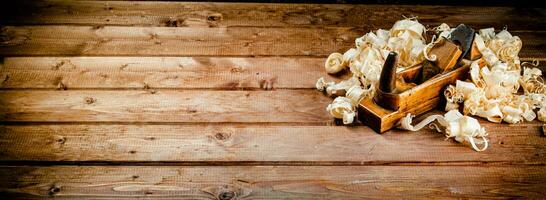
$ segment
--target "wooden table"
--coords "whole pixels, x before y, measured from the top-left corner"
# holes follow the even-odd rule
[[[364,125],[336,126],[324,108],[333,100],[314,90],[315,81],[326,74],[322,66],[326,56],[333,52],[343,52],[354,45],[355,38],[378,28],[388,28],[403,16],[418,16],[422,23],[433,27],[443,22],[453,26],[462,23],[478,28],[493,27],[500,29],[507,25],[512,34],[520,36],[524,44],[520,55],[523,60],[546,60],[546,11],[539,8],[362,5],[334,5],[145,2],[26,2],[3,7],[0,52],[4,58],[0,70],[0,188],[2,197],[37,198],[47,197],[86,198],[113,198],[158,197],[170,199],[228,199],[243,198],[340,199],[429,197],[436,198],[462,198],[515,197],[544,198],[546,194],[546,138],[541,131],[542,123],[535,121],[512,125],[481,122],[490,135],[490,148],[480,153],[430,130],[418,132],[391,131],[380,136]]]

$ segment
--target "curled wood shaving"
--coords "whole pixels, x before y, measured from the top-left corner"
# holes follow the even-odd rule
[[[353,122],[356,115],[355,107],[361,99],[367,96],[373,88],[372,87],[365,89],[360,86],[361,83],[357,77],[352,77],[349,79],[338,83],[330,82],[326,82],[322,76],[317,82],[316,85],[317,90],[326,92],[330,96],[337,96],[331,104],[329,104],[326,110],[331,116],[335,118],[342,119],[344,124],[349,124]],[[345,95],[348,97],[343,97]]]
[[[440,36],[438,37],[443,37],[448,38],[452,30],[447,24],[443,23],[442,24],[437,27],[436,26],[433,30]],[[434,41],[434,40],[435,39],[431,40]]]
[[[325,63],[325,69],[327,73],[332,74],[338,73],[348,66],[353,76],[349,79],[340,83],[326,82],[323,77],[317,80],[316,87],[318,91],[324,91],[328,96],[346,97],[353,106],[356,106],[361,99],[372,97],[377,87],[382,67],[386,58],[390,51],[395,51],[399,54],[398,64],[401,69],[415,65],[422,62],[425,58],[423,54],[426,45],[423,35],[426,30],[424,26],[414,19],[406,19],[396,22],[390,30],[379,29],[365,34],[361,37],[355,39],[355,48],[348,49],[344,54],[338,53],[333,53],[329,55]],[[329,113],[336,118],[343,118],[343,115],[334,108],[341,108],[341,100],[332,102],[329,107]],[[348,111],[348,115],[344,118],[344,122],[348,122],[351,115]],[[343,107],[346,111],[350,109]]]
[[[444,92],[447,101],[446,110],[459,109],[453,104],[464,103],[463,110],[465,114],[474,115],[485,118],[489,121],[499,123],[503,121],[507,123],[519,123],[523,121],[531,121],[538,117],[540,121],[540,110],[545,107],[546,91],[542,77],[541,70],[534,68],[524,68],[522,75],[519,68],[527,63],[520,64],[518,54],[521,49],[522,43],[518,36],[512,36],[506,29],[496,34],[493,28],[481,29],[475,38],[475,42],[482,56],[482,60],[477,60],[472,62],[470,68],[470,82],[457,81],[455,86],[449,86]],[[523,95],[517,94],[521,87],[523,91]],[[537,66],[539,62],[535,62],[530,65]],[[485,66],[481,66],[483,62]],[[538,113],[534,112],[538,109]]]
[[[321,91],[325,91],[328,96],[344,96],[351,87],[360,85],[359,79],[356,77],[351,77],[351,78],[344,81],[342,81],[338,83],[330,82],[326,82],[323,77],[322,77],[317,80],[316,85],[315,85],[317,90]]]
[[[482,151],[487,149],[488,145],[488,141],[486,138],[487,134],[485,130],[476,119],[468,116],[463,116],[458,110],[452,110],[443,115],[431,115],[415,125],[411,125],[412,121],[412,115],[410,114],[400,120],[400,128],[406,130],[413,131],[417,131],[428,125],[431,128],[439,132],[443,132],[447,138],[454,138],[458,142],[468,142],[475,151]],[[444,127],[443,130],[432,122],[437,121],[440,126]],[[481,148],[477,147],[482,144]]]
[[[330,74],[334,74],[339,72],[345,68],[347,66],[347,62],[344,62],[343,57],[343,55],[339,53],[333,53],[331,54],[330,54],[325,63],[325,68],[326,72]]]
[[[504,116],[498,105],[499,104],[493,104],[492,107],[486,108],[479,108],[475,114],[476,115],[487,119],[492,122],[499,123],[503,120]]]
[[[433,54],[434,55],[429,55],[429,52],[431,49],[439,40],[438,39],[437,41],[435,36],[433,36],[432,41],[424,47],[422,51],[423,51],[423,56],[426,60],[431,61],[433,62],[437,60],[437,56]]]
[[[405,19],[396,22],[391,29],[390,32],[391,37],[394,37],[402,35],[406,33],[413,35],[413,37],[421,38],[424,41],[423,34],[425,31],[425,27],[416,20],[409,19]]]
[[[372,85],[366,89],[365,89],[358,85],[355,85],[350,88],[347,91],[346,97],[350,99],[351,99],[351,103],[356,106],[361,99],[366,98],[371,98],[373,95],[374,86]]]
[[[318,79],[315,85],[316,89],[320,91],[324,91],[327,87],[332,85],[335,83],[331,82],[326,82],[323,77],[322,77]]]
[[[354,118],[356,115],[355,108],[351,102],[351,99],[344,97],[336,97],[334,100],[326,109],[334,118],[343,119],[343,123],[345,124],[349,124],[353,122]]]

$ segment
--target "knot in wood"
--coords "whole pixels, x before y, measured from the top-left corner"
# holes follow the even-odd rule
[[[93,98],[91,97],[85,97],[85,99],[84,99],[86,104],[92,104],[97,101]]]
[[[151,88],[148,84],[149,83],[144,82],[143,85],[144,83],[143,88],[145,90],[147,90]]]
[[[244,71],[244,68],[240,66],[235,66],[231,68],[230,71],[235,73],[239,73]]]
[[[228,133],[219,132],[215,134],[215,138],[219,140],[225,140],[229,139],[231,135]]]
[[[220,200],[229,200],[233,199],[236,195],[236,193],[232,191],[224,191],[220,193],[219,193],[217,198]]]
[[[169,19],[164,22],[164,23],[166,27],[178,27],[178,20],[176,19]]]
[[[57,89],[62,90],[67,90],[67,86],[61,82],[59,82],[57,86]]]
[[[54,195],[60,192],[62,190],[57,186],[52,186],[49,190],[49,194],[52,195]]]
[[[222,19],[222,15],[220,14],[212,14],[207,16],[207,21],[217,21]]]
[[[56,142],[60,144],[64,144],[66,142],[66,138],[64,137],[60,137],[56,139]]]

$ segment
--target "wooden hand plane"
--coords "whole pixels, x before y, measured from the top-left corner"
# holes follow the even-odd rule
[[[442,100],[443,92],[446,87],[451,84],[455,84],[456,80],[463,80],[467,77],[471,62],[463,57],[470,57],[469,53],[472,47],[474,35],[474,30],[462,24],[451,33],[450,38],[442,38],[438,40],[430,50],[430,55],[435,55],[436,59],[433,61],[426,61],[397,73],[397,53],[391,51],[387,58],[380,74],[379,85],[373,98],[366,98],[361,100],[358,107],[359,113],[359,120],[370,127],[378,133],[382,133],[394,127],[400,119],[404,117],[409,113],[413,115],[419,115],[431,110],[438,106]]]

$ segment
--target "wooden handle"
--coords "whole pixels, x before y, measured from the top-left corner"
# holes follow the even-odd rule
[[[395,91],[396,85],[396,71],[397,53],[393,51],[389,53],[388,57],[387,57],[382,69],[379,82],[379,89],[386,93],[390,93]]]

